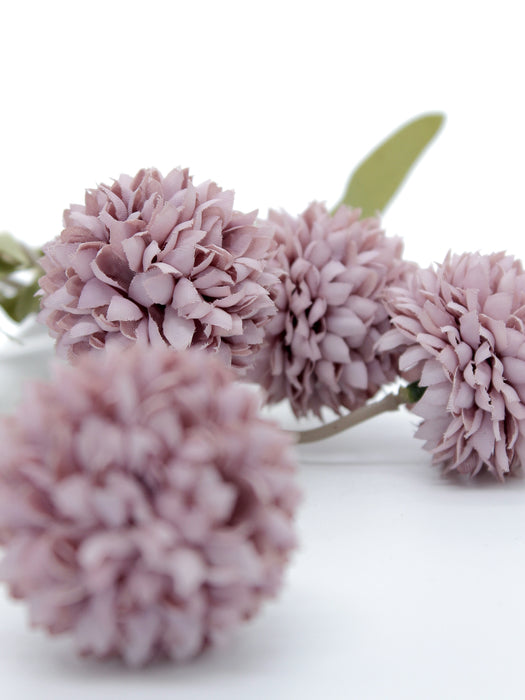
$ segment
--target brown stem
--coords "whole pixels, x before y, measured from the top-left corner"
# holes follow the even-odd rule
[[[397,394],[389,394],[380,400],[366,405],[332,422],[313,429],[296,432],[297,440],[299,444],[309,443],[328,438],[346,430],[384,412],[393,411],[397,410],[400,405],[407,403],[408,396],[406,387],[402,387]]]

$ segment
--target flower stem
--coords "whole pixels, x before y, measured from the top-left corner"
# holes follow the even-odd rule
[[[328,438],[333,436],[365,421],[375,416],[385,412],[398,410],[399,406],[407,403],[411,398],[409,387],[401,387],[397,394],[389,394],[379,401],[367,404],[332,422],[313,429],[296,432],[297,440],[299,444],[309,443]]]

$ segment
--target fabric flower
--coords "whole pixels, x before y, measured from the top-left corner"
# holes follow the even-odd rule
[[[242,214],[233,210],[233,191],[222,191],[213,181],[194,186],[187,170],[174,169],[164,178],[157,169],[140,170],[134,179],[124,174],[109,187],[105,185],[86,192],[85,205],[74,205],[64,213],[64,229],[59,237],[45,246],[41,264],[47,274],[40,281],[43,292],[40,320],[48,325],[60,354],[71,358],[86,350],[100,349],[110,345],[127,346],[137,341],[180,349],[194,346],[207,348],[220,354],[226,364],[242,368],[252,363],[252,356],[263,340],[263,326],[274,313],[274,306],[269,297],[269,287],[275,280],[263,269],[272,245],[271,228],[256,221],[256,213]]]
[[[445,469],[476,476],[484,468],[500,479],[524,464],[525,456],[525,296],[525,274],[519,261],[502,252],[490,255],[475,253],[447,256],[443,264],[416,272],[406,286],[389,290],[387,303],[394,327],[380,343],[383,350],[403,350],[400,360],[400,369],[410,381],[417,381],[427,390],[411,410],[423,419],[416,435],[426,441],[425,448],[432,453],[434,463],[443,465]]]
[[[184,660],[228,636],[237,624],[253,616],[262,601],[278,591],[284,568],[295,542],[292,520],[298,500],[288,434],[258,416],[256,396],[247,388],[232,382],[231,372],[217,359],[195,349],[181,353],[166,349],[135,347],[122,353],[85,354],[75,365],[58,367],[53,383],[32,385],[17,414],[0,423],[0,538],[6,550],[0,573],[14,597],[27,600],[33,625],[43,627],[53,634],[71,633],[80,652],[100,657],[121,656],[129,665],[141,665],[156,657]]]
[[[392,352],[376,352],[376,342],[389,327],[387,313],[382,302],[382,294],[387,286],[398,281],[409,265],[401,260],[402,243],[399,238],[385,236],[376,217],[360,220],[360,211],[342,205],[332,217],[323,204],[313,202],[299,218],[283,212],[270,212],[269,219],[276,228],[275,236],[279,246],[271,264],[281,278],[273,294],[278,313],[266,327],[265,342],[250,376],[265,388],[268,402],[273,403],[287,397],[296,416],[303,416],[311,412],[321,416],[321,407],[326,406],[337,412],[343,407],[353,410],[366,402],[382,386],[396,377],[396,355]]]

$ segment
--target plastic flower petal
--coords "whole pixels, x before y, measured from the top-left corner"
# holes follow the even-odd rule
[[[195,185],[187,170],[174,169],[165,178],[155,168],[141,171],[133,178],[123,174],[110,187],[103,185],[86,193],[84,205],[74,205],[64,213],[64,229],[59,237],[45,246],[41,264],[47,274],[39,280],[43,293],[40,320],[48,325],[60,354],[72,358],[82,352],[114,345],[125,347],[138,341],[181,349],[193,346],[206,348],[221,355],[226,364],[241,368],[251,365],[254,353],[263,341],[263,326],[275,312],[268,290],[276,280],[265,271],[265,263],[272,247],[271,227],[258,223],[256,213],[243,214],[233,210],[233,191],[222,191],[213,181]]]
[[[416,272],[405,287],[391,288],[387,294],[387,303],[394,327],[381,341],[382,348],[402,350],[400,369],[410,381],[417,381],[426,390],[422,398],[412,406],[412,411],[423,419],[416,435],[425,441],[425,448],[432,453],[434,463],[442,465],[448,470],[474,475],[485,469],[501,479],[525,464],[525,275],[521,262],[503,253],[488,255],[470,253],[461,255],[448,255],[443,264]]]
[[[155,658],[187,659],[228,637],[237,624],[255,615],[262,601],[278,592],[287,560],[295,544],[293,521],[298,499],[288,436],[275,425],[259,417],[257,401],[249,388],[233,383],[231,374],[217,358],[196,350],[179,353],[168,349],[134,347],[122,353],[84,354],[74,366],[58,367],[52,384],[33,384],[16,415],[0,422],[0,540],[6,549],[0,572],[12,595],[28,602],[32,624],[55,634],[72,634],[79,652],[100,657],[119,656],[131,665],[141,665]]]
[[[396,352],[376,350],[377,341],[390,326],[382,298],[385,287],[398,282],[409,266],[401,259],[402,243],[399,238],[385,236],[376,217],[360,220],[360,211],[342,205],[332,217],[323,204],[313,203],[297,218],[283,212],[271,211],[269,219],[276,228],[275,236],[279,247],[271,263],[281,281],[272,293],[278,312],[266,327],[265,342],[250,377],[265,387],[268,402],[272,403],[287,398],[295,414],[300,417],[312,412],[320,416],[322,407],[326,406],[337,412],[343,407],[353,410],[363,404],[382,386],[396,377]]]

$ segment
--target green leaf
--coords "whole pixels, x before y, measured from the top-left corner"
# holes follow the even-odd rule
[[[38,279],[35,279],[32,283],[20,289],[14,296],[8,297],[0,297],[0,305],[8,315],[12,319],[16,322],[20,322],[30,314],[39,310],[40,306],[40,299],[34,296],[39,289]]]
[[[31,264],[31,260],[22,244],[9,234],[3,231],[0,235],[0,262],[4,266],[10,266],[14,269],[25,267]]]
[[[8,262],[2,258],[0,253],[0,278],[4,277],[19,269],[19,263]]]
[[[422,386],[416,381],[404,387],[401,387],[399,391],[399,395],[402,399],[404,403],[412,404],[418,402],[423,396],[426,390],[426,387]]]
[[[444,115],[436,113],[419,117],[405,125],[393,134],[368,156],[356,169],[351,176],[344,196],[340,204],[361,208],[363,217],[371,216],[384,210],[403,182],[412,167],[439,130],[444,120]]]

